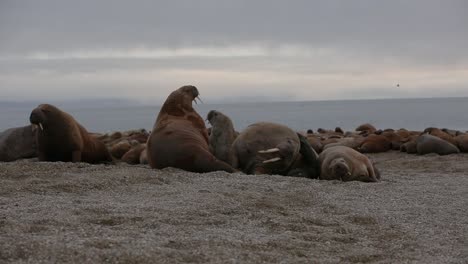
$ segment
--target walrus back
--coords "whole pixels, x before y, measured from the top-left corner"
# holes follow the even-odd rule
[[[112,158],[109,151],[103,142],[89,134],[87,130],[82,126],[78,122],[77,124],[80,131],[81,137],[83,141],[83,144],[81,160],[82,162],[91,163],[111,162]]]

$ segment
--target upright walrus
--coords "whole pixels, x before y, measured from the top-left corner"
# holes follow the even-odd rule
[[[99,163],[100,162],[111,162],[112,159],[104,143],[95,137],[92,137],[83,126],[78,123],[71,115],[50,104],[41,104],[31,112],[30,119],[31,124],[38,126],[37,139],[38,156],[40,161],[53,161]]]
[[[232,120],[227,116],[220,112],[215,110],[211,110],[207,115],[207,120],[212,126],[211,132],[209,136],[209,141],[210,149],[214,156],[219,159],[231,165],[232,165],[233,159],[231,150],[232,144],[238,135],[234,128]]]
[[[173,167],[194,172],[203,172],[220,171],[235,172],[235,169],[226,163],[217,159],[209,150],[208,135],[204,122],[200,115],[193,109],[192,103],[199,95],[199,91],[195,86],[187,85],[176,90],[169,95],[162,107],[159,113],[150,136],[147,143],[147,156],[150,167],[160,169],[168,167]]]

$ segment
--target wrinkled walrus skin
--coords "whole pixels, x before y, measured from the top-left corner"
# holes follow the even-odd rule
[[[93,163],[112,162],[111,156],[104,143],[89,134],[86,129],[75,120],[72,116],[52,105],[48,104],[41,104],[31,112],[30,119],[31,124],[38,126],[37,133],[37,144],[39,161],[47,161],[80,162]]]
[[[320,179],[331,180],[355,181],[374,182],[380,180],[380,174],[369,159],[368,157],[351,148],[344,146],[336,146],[325,149],[319,156],[319,161],[321,165]]]
[[[149,164],[152,168],[161,169],[168,167],[174,167],[193,172],[205,172],[218,171],[235,172],[236,170],[226,163],[217,159],[209,150],[208,135],[206,127],[204,122],[200,115],[193,109],[192,103],[199,95],[198,89],[194,86],[188,85],[180,88],[171,93],[166,100],[161,109],[147,143],[147,156]]]

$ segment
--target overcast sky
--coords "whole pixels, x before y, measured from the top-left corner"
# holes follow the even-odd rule
[[[94,0],[65,1],[61,0],[0,0],[0,100],[132,99],[147,103],[164,101],[169,92],[185,84],[193,84],[199,88],[202,98],[209,102],[249,100],[308,100],[468,96],[468,1],[435,0],[345,0],[341,1],[221,0],[152,1]]]

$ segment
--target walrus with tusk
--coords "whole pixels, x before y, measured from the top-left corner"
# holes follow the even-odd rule
[[[50,104],[41,104],[31,112],[30,119],[31,124],[38,127],[37,132],[37,148],[39,161],[44,161],[85,162],[90,163],[111,162],[112,160],[111,155],[103,142],[89,134],[87,130],[80,124],[69,114]]]
[[[247,174],[276,174],[288,176],[299,176],[313,178],[318,177],[319,172],[318,155],[312,148],[305,137],[294,131],[286,126],[280,124],[264,122],[260,122],[251,125],[241,132],[232,145],[233,161],[233,166],[240,169]]]
[[[208,135],[206,127],[204,122],[200,115],[193,109],[192,102],[196,100],[199,96],[199,90],[194,86],[188,85],[180,88],[171,93],[163,104],[147,142],[147,157],[149,164],[152,168],[161,169],[168,167],[174,167],[193,172],[205,172],[218,171],[235,172],[236,170],[228,164],[218,159],[210,152]]]

